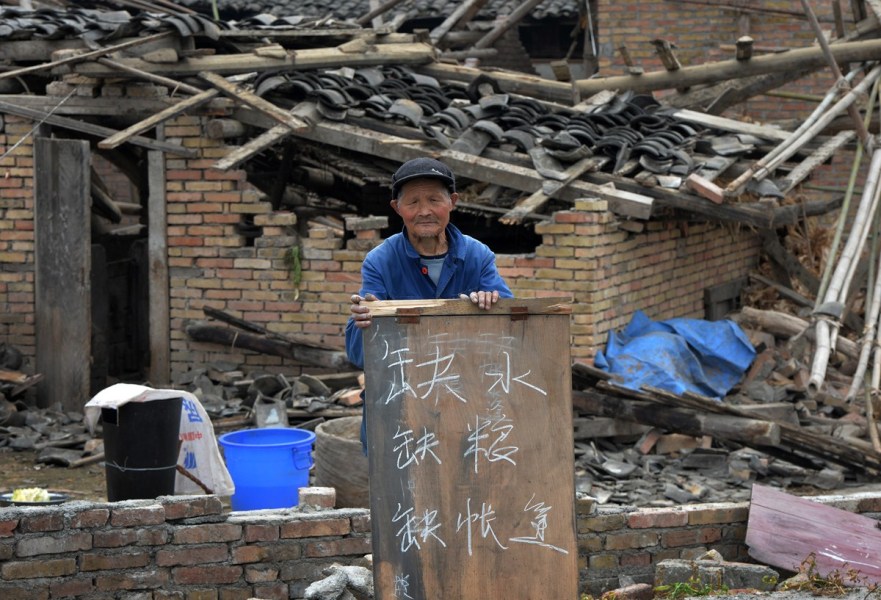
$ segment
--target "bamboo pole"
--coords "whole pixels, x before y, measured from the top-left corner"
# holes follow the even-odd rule
[[[875,66],[858,85],[853,88],[827,111],[805,129],[796,137],[791,136],[771,152],[775,155],[770,159],[761,159],[726,187],[725,192],[730,195],[737,194],[750,179],[762,180],[822,131],[839,115],[851,106],[868,91],[869,87],[881,76],[881,66]]]
[[[843,89],[847,89],[844,79],[827,41],[814,12],[806,0],[801,0],[802,5],[809,22],[814,32],[818,43],[821,48],[829,66],[835,76],[836,84],[842,85]],[[850,104],[846,109],[853,122],[856,131],[861,141],[867,152],[871,152],[873,143],[870,135],[866,126],[863,122],[854,104]]]
[[[873,153],[862,198],[849,236],[827,290],[824,302],[843,302],[842,294],[846,292],[849,282],[847,278],[849,271],[852,275],[851,264],[862,251],[865,244],[868,227],[874,216],[881,191],[879,184],[879,174],[881,174],[881,151],[875,149]],[[838,323],[826,315],[818,313],[815,331],[816,341],[814,359],[807,387],[809,394],[817,393],[824,380],[832,345],[837,339]]]

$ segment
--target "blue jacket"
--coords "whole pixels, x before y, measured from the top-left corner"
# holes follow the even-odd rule
[[[419,255],[408,239],[406,230],[390,237],[367,254],[362,266],[362,287],[360,293],[362,297],[369,293],[381,300],[433,299],[438,298],[452,299],[474,291],[498,291],[501,298],[512,298],[513,294],[497,271],[494,253],[483,243],[463,233],[451,224],[446,227],[448,250],[437,286],[423,270]],[[349,361],[362,370],[364,361],[361,330],[354,326],[354,322],[350,317],[346,329],[346,348]]]

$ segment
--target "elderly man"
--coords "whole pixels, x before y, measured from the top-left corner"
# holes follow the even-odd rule
[[[453,172],[442,162],[429,158],[416,158],[405,163],[393,174],[391,207],[403,220],[405,230],[390,237],[366,255],[362,268],[362,287],[360,293],[351,297],[351,315],[346,328],[346,347],[349,360],[357,367],[363,368],[362,330],[371,325],[370,301],[445,298],[465,298],[484,309],[490,309],[499,299],[512,297],[512,293],[497,271],[494,254],[486,245],[463,233],[450,223],[450,215],[458,200]],[[362,422],[361,438],[366,450],[365,428]]]

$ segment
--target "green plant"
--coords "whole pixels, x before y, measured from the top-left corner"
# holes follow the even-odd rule
[[[782,584],[780,589],[787,591],[806,591],[818,596],[843,596],[853,587],[865,587],[870,595],[881,597],[881,587],[877,584],[871,582],[856,569],[848,568],[844,573],[836,569],[824,576],[819,573],[816,561],[816,555],[812,552],[801,563],[799,569],[799,575]]]
[[[701,582],[698,578],[692,577],[686,582],[677,582],[672,584],[657,586],[654,589],[656,596],[673,600],[695,596],[709,596],[722,594],[726,594],[729,590],[728,586],[722,585],[717,588],[710,584]]]
[[[289,270],[291,279],[295,289],[295,295],[294,300],[298,299],[300,290],[299,288],[302,278],[302,266],[300,256],[300,250],[299,246],[293,246],[287,250],[284,256],[284,261],[286,266]]]

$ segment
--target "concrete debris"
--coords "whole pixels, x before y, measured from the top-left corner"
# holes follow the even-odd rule
[[[692,560],[670,559],[659,562],[655,571],[655,582],[656,588],[696,582],[700,585],[716,590],[754,589],[762,591],[773,591],[779,579],[779,574],[768,566],[736,562],[726,562],[719,556],[709,560]]]
[[[309,585],[304,594],[304,600],[366,600],[374,597],[373,576],[371,570],[361,566],[348,566],[335,564],[322,571],[327,577]]]

